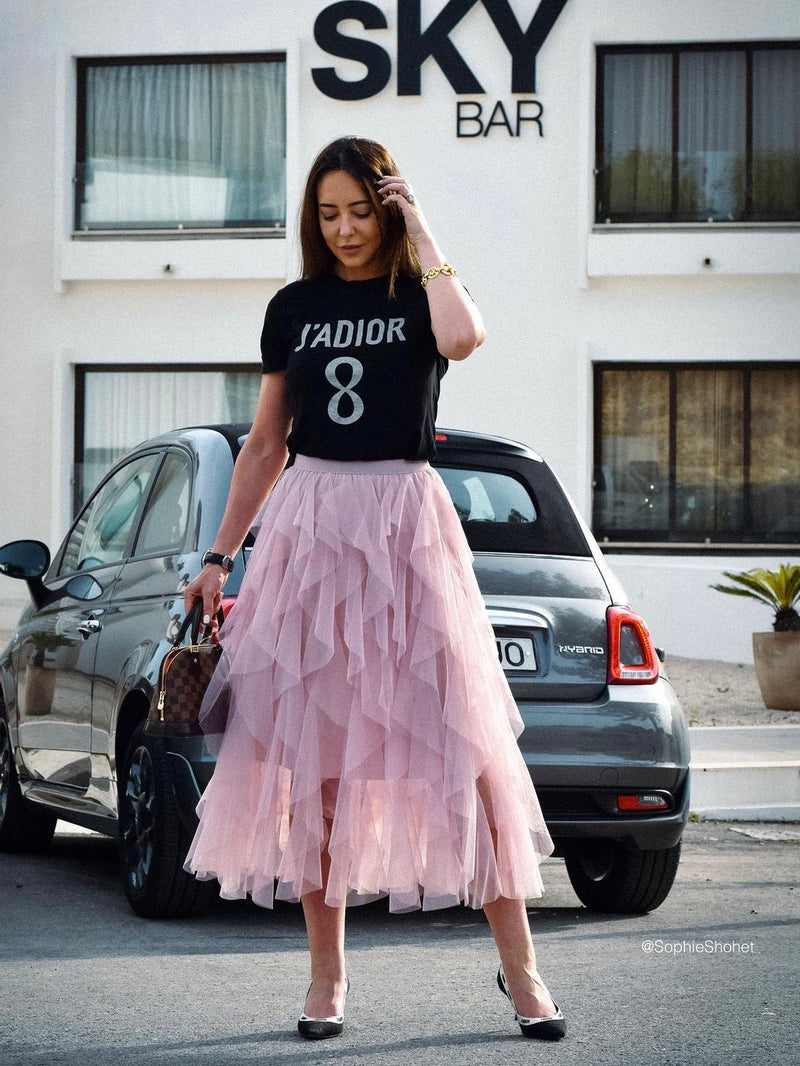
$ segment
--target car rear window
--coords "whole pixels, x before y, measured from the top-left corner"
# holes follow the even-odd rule
[[[437,465],[437,469],[447,488],[473,551],[507,553],[573,555],[586,556],[590,553],[579,524],[568,500],[545,464],[536,463],[536,486],[529,485],[517,472],[494,469]]]
[[[517,480],[508,474],[491,471],[444,468],[439,471],[462,522],[487,522],[497,524],[533,524],[537,518],[535,506],[526,488]]]

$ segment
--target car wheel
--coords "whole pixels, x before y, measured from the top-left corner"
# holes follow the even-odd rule
[[[15,766],[10,732],[5,718],[0,712],[0,852],[31,852],[45,850],[51,842],[56,824],[56,816],[26,800],[22,795]]]
[[[668,849],[641,849],[636,846],[614,842],[588,843],[584,848],[570,850],[565,857],[567,873],[578,897],[587,908],[597,911],[619,913],[643,913],[656,908],[665,900],[675,879],[680,857],[680,843]]]
[[[190,841],[181,821],[170,772],[169,759],[160,740],[146,736],[141,725],[134,731],[125,756],[119,780],[119,833],[118,842],[119,864],[125,892],[131,907],[139,916],[151,918],[168,918],[196,916],[206,910],[215,893],[213,883],[201,883],[182,869]]]

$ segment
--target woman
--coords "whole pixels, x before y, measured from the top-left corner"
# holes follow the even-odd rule
[[[223,522],[201,573],[185,590],[186,608],[202,597],[206,621],[214,619],[231,560],[268,496],[269,502],[237,602],[225,625],[223,657],[204,701],[202,718],[212,722],[221,706],[230,711],[214,775],[199,806],[200,822],[186,864],[200,879],[219,878],[223,898],[250,896],[260,905],[271,907],[276,881],[278,898],[302,901],[310,945],[312,981],[297,1029],[309,1039],[340,1034],[348,983],[344,955],[345,904],[388,895],[392,911],[466,904],[484,907],[502,959],[498,980],[525,1035],[553,1040],[565,1035],[563,1017],[538,976],[524,900],[542,893],[538,864],[553,848],[516,741],[523,726],[504,678],[462,530],[441,479],[430,467],[440,380],[450,361],[467,358],[486,338],[481,317],[433,238],[418,202],[385,149],[372,141],[343,137],[322,150],[309,173],[301,213],[302,279],[281,290],[268,305],[261,342],[264,375],[254,424],[238,457]],[[278,481],[290,451],[297,459]]]

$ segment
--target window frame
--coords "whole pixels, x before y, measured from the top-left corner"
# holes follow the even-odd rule
[[[596,228],[615,229],[634,226],[682,228],[763,226],[771,228],[800,226],[800,211],[795,219],[762,219],[753,216],[753,59],[755,51],[770,50],[800,50],[800,39],[776,40],[647,44],[608,44],[596,46],[594,189],[593,223]],[[746,65],[745,136],[745,198],[743,218],[734,220],[687,220],[679,218],[679,58],[680,54],[695,52],[744,52]],[[669,218],[643,214],[615,218],[602,208],[603,178],[606,168],[604,153],[605,57],[613,54],[672,55],[671,118],[671,185]]]
[[[149,363],[131,364],[127,363],[77,364],[74,369],[74,389],[73,458],[70,501],[71,517],[83,511],[83,504],[80,498],[81,490],[81,479],[77,473],[85,460],[86,392],[86,378],[88,374],[112,373],[117,374],[156,373],[242,373],[251,375],[261,381],[260,367],[252,361],[231,363]],[[111,470],[115,469],[124,456],[120,456],[112,465]],[[94,496],[93,488],[86,502]],[[106,480],[107,474],[102,477],[100,484]]]
[[[725,540],[720,532],[717,540],[707,531],[690,540],[675,527],[678,487],[676,467],[677,415],[677,375],[681,370],[743,372],[742,448],[742,468],[743,536],[748,535],[747,522],[752,523],[749,475],[752,437],[751,422],[751,381],[753,372],[799,366],[798,360],[706,361],[606,361],[593,362],[593,460],[592,464],[591,529],[602,550],[626,553],[658,550],[659,554],[715,553],[724,554],[758,555],[780,551],[797,552],[800,541]],[[666,541],[660,529],[649,534],[647,530],[604,530],[599,523],[599,496],[597,487],[603,483],[602,458],[603,431],[602,420],[603,396],[602,379],[606,371],[648,371],[655,370],[669,373],[668,450],[667,490],[668,494],[668,528]]]
[[[87,92],[87,72],[91,67],[158,66],[185,64],[206,65],[228,63],[282,62],[286,69],[286,86],[288,94],[288,54],[283,51],[262,52],[206,53],[180,53],[159,55],[83,56],[76,57],[75,156],[74,164],[71,234],[73,239],[142,238],[164,238],[189,239],[203,237],[267,236],[284,238],[287,232],[288,198],[285,207],[284,226],[255,224],[243,226],[185,227],[151,227],[96,229],[80,228],[79,223],[85,183],[79,175],[86,161],[87,137],[86,126]],[[289,133],[287,124],[286,139],[288,144]]]

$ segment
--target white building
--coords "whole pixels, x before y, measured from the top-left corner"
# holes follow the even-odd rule
[[[517,438],[541,451],[564,479],[661,645],[674,654],[747,661],[752,628],[769,628],[768,611],[707,589],[722,571],[798,559],[800,540],[800,8],[797,0],[670,0],[302,0],[294,5],[272,0],[0,0],[2,104],[2,430],[0,543],[25,536],[59,543],[81,495],[120,452],[154,432],[180,424],[248,416],[259,379],[259,333],[267,298],[297,273],[296,212],[306,169],[322,143],[349,132],[386,142],[409,178],[441,244],[484,313],[490,340],[470,361],[453,367],[444,382],[439,423]],[[18,582],[0,582],[0,625],[11,625],[26,593]]]

